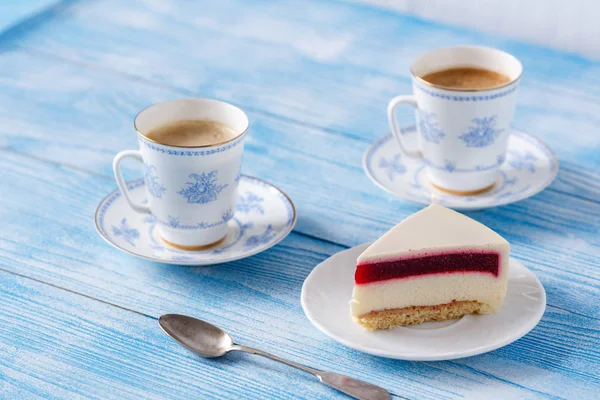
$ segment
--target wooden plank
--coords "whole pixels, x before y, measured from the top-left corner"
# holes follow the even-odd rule
[[[45,398],[146,399],[233,398],[307,398],[344,398],[318,383],[315,379],[260,358],[236,354],[213,361],[199,358],[178,345],[162,333],[155,318],[140,315],[63,290],[0,271],[0,354],[0,396],[4,399]]]
[[[39,21],[41,16],[50,9],[54,9],[52,15],[56,15],[56,9],[63,1],[52,0],[30,0],[28,1],[4,1],[0,3],[0,36],[5,36],[15,31],[19,31],[30,21]]]
[[[597,279],[530,262],[548,291],[550,306],[540,325],[526,338],[488,355],[454,362],[414,363],[381,359],[350,350],[328,339],[309,323],[303,315],[298,299],[302,282],[315,264],[343,248],[294,233],[273,249],[248,259],[219,266],[194,268],[166,265],[140,260],[119,252],[105,244],[96,234],[90,218],[100,197],[114,185],[110,180],[5,152],[0,156],[0,168],[3,172],[1,192],[11,194],[0,199],[0,219],[5,225],[0,239],[0,269],[25,275],[155,317],[166,312],[186,313],[220,323],[232,330],[240,341],[276,352],[299,361],[349,374],[375,382],[409,398],[448,398],[460,396],[482,397],[492,389],[528,398],[542,395],[568,397],[571,384],[583,398],[600,389],[600,377],[596,368],[600,341],[600,320],[594,307],[598,292]],[[543,252],[532,246],[530,258]],[[288,373],[288,378],[301,387],[302,383]],[[581,268],[581,262],[559,254],[572,262]],[[584,259],[590,256],[585,253],[578,255]]]
[[[521,59],[526,69],[514,126],[536,134],[546,140],[562,159],[582,165],[597,178],[600,171],[599,142],[595,133],[600,122],[595,111],[600,104],[600,85],[594,74],[600,66],[598,62],[531,45],[422,21],[418,19],[360,5],[331,2],[311,2],[308,8],[300,1],[277,3],[259,0],[248,2],[236,0],[205,3],[179,2],[165,4],[145,1],[119,2],[113,0],[110,4],[81,4],[57,15],[55,21],[13,42],[20,46],[50,55],[132,75],[165,86],[174,87],[188,94],[206,95],[234,101],[250,109],[370,141],[388,131],[384,107],[393,95],[411,92],[408,67],[411,60],[428,49],[460,43],[489,45],[505,49]],[[411,113],[403,113],[403,120],[412,121]],[[298,15],[298,8],[306,11]]]

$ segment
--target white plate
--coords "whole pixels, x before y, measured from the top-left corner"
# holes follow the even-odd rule
[[[422,324],[409,327],[398,327],[391,330],[367,331],[351,319],[349,302],[352,297],[356,259],[370,244],[364,244],[341,252],[334,255],[317,266],[306,279],[302,287],[301,302],[305,313],[310,321],[325,334],[344,345],[362,352],[389,358],[419,361],[447,360],[477,355],[494,350],[509,344],[522,337],[535,327],[544,313],[546,306],[546,294],[540,282],[533,273],[516,260],[511,257],[507,296],[499,312],[487,315],[468,315],[458,320]]]
[[[119,190],[114,191],[101,201],[96,211],[95,220],[97,231],[108,243],[121,250],[141,258],[164,263],[186,265],[205,265],[222,263],[247,257],[263,251],[275,245],[287,236],[293,228],[297,217],[294,205],[289,197],[276,187],[258,178],[242,175],[239,183],[237,208],[233,219],[228,222],[229,230],[225,240],[215,247],[201,251],[184,251],[166,245],[159,237],[154,217],[134,212],[122,196]],[[145,191],[143,178],[127,184],[133,202],[145,202]]]
[[[368,177],[379,187],[397,196],[417,203],[426,204],[437,203],[453,209],[462,210],[482,209],[512,203],[533,196],[551,184],[558,172],[558,162],[555,155],[542,141],[527,133],[511,129],[506,160],[501,167],[496,184],[490,191],[481,194],[470,196],[453,195],[437,189],[430,184],[426,176],[426,166],[423,160],[415,159],[402,155],[397,143],[390,133],[370,145],[363,158],[363,167]],[[413,126],[402,129],[404,140],[415,142],[417,129]]]

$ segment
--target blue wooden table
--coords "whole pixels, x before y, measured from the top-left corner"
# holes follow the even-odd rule
[[[284,2],[265,0],[174,1],[60,0],[2,3],[0,15],[0,399],[67,398],[128,399],[155,398],[344,398],[301,373],[256,357],[235,354],[220,360],[203,360],[175,344],[158,329],[157,316],[169,312],[188,314],[218,323],[242,342],[305,364],[359,377],[410,399],[600,398],[600,62],[532,45],[432,23],[351,2],[300,0]],[[535,197],[511,205],[467,214],[497,230],[512,243],[512,254],[536,273],[548,293],[548,308],[539,325],[520,341],[485,355],[446,362],[407,362],[380,358],[353,351],[329,339],[308,322],[298,301],[302,282],[314,266],[337,251],[377,238],[396,222],[421,208],[378,190],[362,172],[361,157],[368,144],[388,131],[384,108],[391,96],[410,92],[409,61],[428,49],[455,44],[480,44],[501,48],[519,57],[525,68],[514,126],[543,138],[558,154],[561,170],[551,187]],[[115,187],[110,160],[119,150],[137,147],[131,121],[138,110],[154,102],[188,96],[205,96],[227,100],[247,110],[251,121],[243,172],[271,181],[292,196],[300,216],[294,232],[276,247],[248,259],[212,267],[169,266],[141,260],[113,249],[96,234],[92,218],[98,202]],[[129,179],[139,176],[137,164],[127,169]]]

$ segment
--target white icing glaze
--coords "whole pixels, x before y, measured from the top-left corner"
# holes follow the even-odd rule
[[[407,256],[414,257],[422,254],[437,253],[445,251],[465,249],[480,249],[494,251],[499,248],[502,254],[504,250],[509,251],[509,245],[507,241],[488,227],[462,214],[438,205],[432,205],[408,217],[390,230],[368,248],[358,257],[357,262],[376,261],[388,259],[399,259]]]

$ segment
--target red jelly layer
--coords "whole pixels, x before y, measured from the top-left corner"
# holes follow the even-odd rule
[[[355,274],[355,280],[356,284],[363,284],[380,281],[403,278],[414,276],[432,274],[458,272],[474,272],[489,273],[497,277],[499,272],[500,255],[495,252],[458,252],[456,253],[439,253],[434,255],[379,262],[366,262],[358,265]]]

